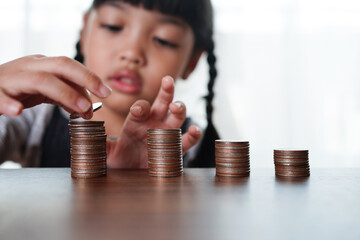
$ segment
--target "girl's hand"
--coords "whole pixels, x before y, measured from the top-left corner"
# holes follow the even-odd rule
[[[139,100],[131,107],[130,112],[126,120],[121,134],[118,140],[114,141],[108,140],[107,146],[108,154],[108,166],[116,168],[145,168],[148,166],[147,151],[147,129],[152,128],[180,128],[186,117],[186,106],[181,102],[172,102],[174,94],[174,80],[170,77],[164,77],[162,80],[161,88],[152,106],[151,107],[149,102],[144,100]],[[201,136],[200,130],[196,126],[191,126],[188,130],[188,132],[182,135],[182,139],[183,153],[184,153],[198,142]]]
[[[41,103],[53,103],[61,106],[70,113],[78,112],[84,118],[88,119],[92,117],[92,112],[91,101],[85,88],[97,96],[103,98],[109,95],[111,91],[99,78],[80,63],[67,57],[47,57],[40,55],[33,55],[31,56],[23,57],[4,64],[0,65],[0,114],[5,114],[9,116],[16,116],[20,114],[24,108],[32,107]]]

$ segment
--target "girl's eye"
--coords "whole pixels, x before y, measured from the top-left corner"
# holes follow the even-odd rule
[[[157,43],[163,46],[167,47],[174,48],[174,49],[178,47],[178,45],[172,42],[170,42],[166,40],[159,38],[155,37],[154,40]]]
[[[115,25],[101,24],[101,27],[105,29],[110,31],[111,32],[118,32],[122,30],[122,27],[120,26]]]

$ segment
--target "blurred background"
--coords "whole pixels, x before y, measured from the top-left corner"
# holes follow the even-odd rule
[[[249,140],[251,149],[251,167],[273,167],[272,153],[274,148],[305,148],[310,150],[310,167],[360,167],[360,0],[212,0],[215,17],[215,33],[217,64],[219,74],[215,88],[215,123],[223,139]],[[75,53],[75,44],[78,40],[82,22],[82,14],[90,7],[91,0],[1,0],[0,5],[0,64],[25,55],[38,54],[73,57]],[[204,57],[195,72],[187,81],[177,81],[176,98],[184,101],[188,108],[188,112],[201,126],[205,126],[205,105],[202,96],[206,95],[206,86],[208,78],[208,68]]]

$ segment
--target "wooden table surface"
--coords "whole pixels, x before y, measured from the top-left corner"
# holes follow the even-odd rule
[[[312,169],[310,178],[287,180],[276,178],[273,169],[252,169],[250,178],[215,178],[215,169],[185,169],[185,173],[182,177],[172,178],[159,178],[149,177],[146,170],[121,170],[109,169],[107,177],[92,179],[72,179],[68,168],[27,168],[14,170],[0,169],[0,239],[127,239],[313,239],[360,239],[360,169]]]

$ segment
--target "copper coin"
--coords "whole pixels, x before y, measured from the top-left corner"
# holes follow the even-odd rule
[[[215,144],[220,145],[232,145],[236,146],[249,145],[249,141],[233,140],[223,140],[217,139],[219,140],[215,140]]]
[[[71,146],[71,150],[77,151],[75,150],[84,150],[101,151],[106,150],[106,145],[102,144],[104,145],[99,144],[101,145],[94,145],[96,144],[91,145],[90,143],[90,145],[82,144],[72,144]]]
[[[71,150],[70,152],[71,156],[77,157],[77,156],[81,155],[91,157],[93,158],[98,157],[102,157],[106,156],[106,152],[105,150],[101,151],[97,151],[81,150],[75,150],[77,151]]]
[[[160,152],[148,151],[148,156],[169,156],[169,157],[173,156],[177,157],[176,156],[182,157],[182,152],[178,151],[162,151]]]
[[[106,142],[107,138],[106,140],[106,135],[104,134],[100,135],[91,135],[84,137],[85,136],[79,137],[70,136],[70,141],[73,142]]]
[[[220,172],[235,173],[240,173],[250,171],[250,166],[238,168],[233,168],[223,167],[217,166],[216,169],[216,171]]]
[[[73,125],[83,125],[81,124],[92,125],[92,124],[95,125],[104,124],[104,121],[83,121],[71,120],[69,123]]]
[[[235,158],[239,157],[241,158],[245,157],[249,157],[249,153],[242,153],[238,154],[230,153],[217,153],[216,151],[215,156],[215,157],[226,158]]]
[[[225,177],[248,177],[250,174],[250,172],[239,174],[230,174],[226,173],[216,172],[216,176]]]
[[[275,167],[279,166],[288,167],[308,167],[309,165],[309,163],[275,163]]]
[[[77,173],[85,172],[86,173],[99,173],[105,170],[106,170],[106,166],[102,166],[104,167],[72,167],[71,170],[72,172]]]
[[[147,173],[151,176],[156,177],[177,177],[182,175],[183,173],[183,171],[173,172],[168,173],[162,172],[150,171]]]
[[[215,153],[221,155],[249,155],[249,150],[240,151],[236,151],[230,150],[229,151],[215,150]]]
[[[245,167],[249,167],[250,165],[250,163],[249,162],[245,162],[243,163],[216,163],[216,167],[231,168]]]
[[[154,163],[167,163],[174,162],[172,163],[177,162],[182,162],[182,158],[181,157],[177,157],[161,158],[152,157],[147,159],[149,160],[147,161],[150,161]]]
[[[148,129],[147,132],[150,133],[156,134],[157,133],[176,133],[181,132],[181,129],[179,128],[175,129]]]
[[[148,161],[155,163],[168,162],[182,162],[183,160],[182,156],[165,157],[161,157],[151,156],[152,157],[148,157]]]
[[[300,173],[304,173],[304,172],[306,173],[310,171],[310,169],[309,168],[305,169],[285,169],[275,168],[275,172],[280,173],[280,172],[283,173],[295,173],[293,174]]]
[[[76,162],[72,161],[71,164],[72,168],[73,166],[75,167],[90,166],[106,166],[106,162],[105,161],[99,162]]]
[[[102,173],[106,173],[106,170],[108,169],[104,168],[103,169],[91,170],[83,170],[71,169],[71,171],[72,173],[83,174],[100,173],[98,174]]]
[[[236,160],[237,161],[231,160],[232,161],[224,160],[216,160],[215,163],[218,164],[250,164],[250,161],[248,160],[240,160],[242,161]]]
[[[179,170],[183,170],[183,166],[181,165],[166,165],[160,164],[162,165],[158,164],[149,164],[149,167],[148,168],[154,171],[155,170],[161,170],[159,169],[168,170],[172,170],[176,169]]]
[[[288,173],[276,172],[277,177],[278,176],[287,177],[306,177],[310,176],[310,172],[298,174]]]
[[[152,171],[167,171],[165,172],[172,171],[170,172],[178,171],[182,171],[183,169],[182,165],[181,167],[177,166],[173,167],[175,166],[172,167],[168,166],[165,167],[161,166],[153,166],[148,168]]]
[[[79,159],[71,158],[71,162],[76,163],[80,163],[78,164],[85,163],[95,163],[93,164],[98,163],[105,162],[106,164],[106,158],[101,159],[89,158],[85,158]]]
[[[84,174],[80,173],[75,173],[71,172],[71,176],[74,178],[93,178],[106,176],[106,172],[104,173],[89,174],[87,173]]]
[[[148,144],[147,148],[148,150],[157,151],[165,150],[170,151],[168,150],[173,151],[182,151],[182,147],[181,145],[177,146],[163,146],[165,145],[157,146],[149,146]]]
[[[85,152],[87,153],[76,152],[72,152],[74,153],[71,153],[71,157],[75,159],[94,159],[98,158],[98,159],[106,157],[106,152],[96,153],[97,154],[93,153]]]
[[[236,146],[230,145],[220,145],[216,144],[215,147],[215,149],[240,149],[238,150],[245,149],[249,149],[250,147],[250,145],[234,145]]]
[[[84,165],[95,165],[106,164],[106,158],[98,160],[96,159],[90,159],[90,161],[87,159],[75,160],[77,159],[71,159],[71,164]],[[95,161],[92,160],[97,160]]]
[[[155,162],[148,161],[148,163],[149,167],[156,166],[163,166],[178,167],[183,167],[183,166],[182,162],[169,163]]]
[[[297,160],[293,161],[289,160],[279,160],[275,159],[274,162],[276,164],[292,164],[296,165],[309,164],[309,161],[307,160]]]
[[[308,156],[308,150],[287,150],[289,151],[281,150],[274,150],[274,156]]]
[[[298,167],[290,166],[275,166],[276,171],[277,170],[286,171],[308,171],[310,169],[309,166],[296,166]]]
[[[103,160],[104,162],[107,158],[106,154],[87,155],[81,154],[71,154],[71,159],[78,160],[88,160],[101,161]]]
[[[238,162],[245,161],[249,161],[249,156],[239,157],[220,157],[216,156],[215,159],[215,161],[230,161],[228,162],[233,161],[240,161]]]

